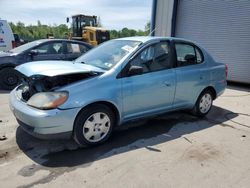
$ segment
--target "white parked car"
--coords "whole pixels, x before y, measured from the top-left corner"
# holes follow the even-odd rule
[[[13,33],[11,28],[6,20],[0,20],[0,51],[7,51],[13,49],[15,46],[15,41]]]

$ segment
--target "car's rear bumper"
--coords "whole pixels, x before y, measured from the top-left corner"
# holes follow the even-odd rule
[[[18,99],[16,94],[16,90],[13,90],[10,94],[10,108],[21,126],[25,131],[34,136],[40,138],[63,138],[63,137],[67,138],[73,130],[73,126],[75,118],[80,108],[67,109],[63,110],[59,109],[45,110],[40,110],[29,106],[24,102]]]

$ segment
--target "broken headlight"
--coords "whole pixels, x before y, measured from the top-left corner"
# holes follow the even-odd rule
[[[61,91],[57,92],[42,92],[34,94],[28,101],[27,104],[31,106],[39,109],[43,109],[45,110],[57,108],[58,106],[62,104],[67,100],[68,96],[68,92],[64,91]]]

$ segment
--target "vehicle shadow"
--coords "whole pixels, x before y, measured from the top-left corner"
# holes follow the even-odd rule
[[[118,154],[141,148],[145,148],[152,152],[162,152],[153,146],[156,145],[179,138],[187,134],[203,130],[216,125],[233,127],[224,123],[226,121],[234,118],[238,116],[237,114],[222,108],[215,106],[214,105],[207,117],[200,119],[185,112],[179,112],[167,114],[151,119],[126,124],[114,132],[113,136],[105,143],[101,145],[89,148],[78,148],[74,141],[52,140],[49,141],[36,139],[26,133],[19,127],[16,132],[16,141],[20,149],[31,159],[37,163],[45,167],[69,167],[74,168],[80,165],[86,166],[91,165],[92,162]],[[229,116],[226,114],[232,114]]]

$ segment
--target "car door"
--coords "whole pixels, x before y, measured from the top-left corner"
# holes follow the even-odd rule
[[[202,74],[201,68],[204,68],[204,58],[200,49],[191,43],[183,42],[178,41],[174,43],[174,47],[176,52],[176,65],[177,63],[176,72],[176,92],[173,106],[176,108],[180,108],[191,107],[194,105],[201,90],[204,84],[203,85],[205,79],[207,79],[203,73]]]
[[[69,60],[73,60],[77,58],[88,51],[89,49],[88,47],[81,44],[68,42],[66,44],[66,59]]]
[[[53,41],[46,43],[38,46],[31,50],[35,52],[32,56],[31,54],[31,60],[35,61],[48,60],[64,60],[65,58],[65,54],[63,52],[63,43],[60,41]]]
[[[129,62],[125,68],[128,71],[133,66],[142,67],[143,69],[142,74],[136,75],[131,75],[125,74],[126,76],[122,77],[122,81],[123,109],[123,113],[124,119],[128,119],[141,116],[154,114],[171,108],[173,103],[175,87],[175,72],[172,68],[173,65],[170,56],[169,43],[166,41],[162,41],[151,45],[145,48],[141,51]]]

